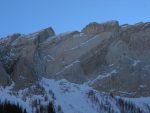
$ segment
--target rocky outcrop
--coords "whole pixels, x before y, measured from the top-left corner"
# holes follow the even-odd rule
[[[117,95],[130,96],[134,97],[141,96],[150,96],[149,82],[150,84],[150,58],[149,60],[150,54],[150,23],[148,22],[145,23],[141,22],[134,25],[121,25],[116,21],[109,21],[104,23],[91,23],[81,30],[81,32],[77,31],[69,32],[56,35],[54,31],[51,27],[32,34],[26,35],[17,34],[0,39],[0,60],[3,64],[3,73],[1,76],[6,79],[4,75],[9,76],[11,80],[15,81],[16,85],[16,89],[18,89],[30,86],[30,84],[34,84],[41,76],[54,79],[66,79],[72,82],[81,84],[86,83],[96,89],[100,91],[110,92]]]
[[[107,31],[112,32],[118,32],[119,30],[119,25],[118,21],[107,21],[109,22],[101,23],[101,24],[94,22],[89,24],[84,28],[83,28],[82,32],[88,34],[96,34],[104,32],[109,32]]]
[[[43,41],[50,37],[56,35],[51,27],[46,29],[45,29],[38,32],[27,35],[15,34],[11,36],[9,36],[0,40],[0,60],[3,64],[5,66],[3,66],[5,70],[7,75],[9,75],[10,79],[12,79],[14,82],[15,80],[16,87],[17,89],[26,87],[33,84],[38,79],[38,75],[35,70],[35,66],[38,67],[36,64],[37,59],[38,49],[39,44]],[[3,75],[2,73],[1,77]],[[1,80],[3,81],[2,78]]]

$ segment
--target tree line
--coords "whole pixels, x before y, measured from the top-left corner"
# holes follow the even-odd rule
[[[27,113],[26,109],[24,109],[18,104],[16,105],[11,103],[7,101],[6,101],[2,103],[0,101],[0,113]],[[50,113],[56,113],[54,106],[55,105],[51,102],[50,101],[47,107],[47,111],[45,111],[42,107],[41,105],[40,110],[37,110],[36,113],[47,113],[45,112]]]

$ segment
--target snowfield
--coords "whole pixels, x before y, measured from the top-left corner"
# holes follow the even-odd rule
[[[130,109],[130,106],[126,108],[122,108],[120,104],[121,104],[122,100],[127,102],[128,103],[132,103],[137,110],[137,108],[143,112],[141,113],[150,113],[150,97],[132,98],[115,97],[111,95],[103,93],[97,92],[99,91],[94,90],[86,84],[80,85],[68,82],[67,80],[58,80],[58,81],[51,79],[42,78],[37,84],[29,88],[24,89],[17,92],[13,91],[13,87],[15,86],[14,82],[11,86],[7,87],[0,87],[0,98],[1,102],[8,101],[15,104],[19,103],[19,105],[26,109],[28,113],[35,113],[38,108],[39,110],[41,105],[46,107],[51,100],[54,104],[55,109],[57,113],[108,113],[122,113],[124,109],[125,110],[129,113],[133,113],[132,109],[134,108]],[[134,113],[136,113],[136,109],[135,111]]]

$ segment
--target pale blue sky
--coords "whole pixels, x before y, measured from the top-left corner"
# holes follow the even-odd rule
[[[102,22],[110,20],[117,20],[122,24],[128,23],[131,24],[136,23],[141,21],[145,22],[146,21],[150,21],[150,0],[0,0],[0,37],[8,35],[19,32],[25,34],[29,33],[34,32],[47,27],[52,26],[56,33],[57,34],[62,32],[76,30],[80,30],[86,25],[90,22],[96,21],[97,22]]]

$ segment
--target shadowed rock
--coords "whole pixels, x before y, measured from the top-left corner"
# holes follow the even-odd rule
[[[10,81],[9,80],[9,75],[8,75],[3,67],[2,63],[0,61],[0,85],[5,85],[3,86],[8,85],[9,85]]]

